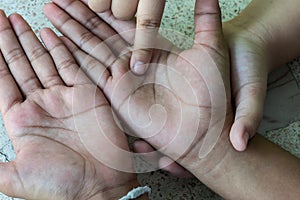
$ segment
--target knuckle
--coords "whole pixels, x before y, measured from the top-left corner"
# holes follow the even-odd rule
[[[7,31],[9,33],[13,32],[12,28],[9,26],[5,27],[1,27],[1,24],[0,27],[0,34],[7,34]]]
[[[87,28],[87,29],[91,30],[95,29],[101,25],[102,24],[104,23],[96,16],[92,16],[92,17],[86,20],[85,25]]]
[[[24,53],[21,49],[17,48],[15,48],[11,50],[6,54],[6,60],[8,65],[9,65],[17,61],[26,55]]]
[[[22,88],[27,88],[28,91],[26,92],[30,93],[34,91],[36,87],[35,86],[40,84],[36,77],[34,76],[32,76],[30,77],[26,79],[25,79],[21,82]]]
[[[75,64],[76,66],[76,62],[74,60],[70,59],[63,61],[59,64],[57,66],[58,70],[61,71],[65,71],[71,69]]]
[[[19,38],[21,38],[25,36],[27,34],[33,33],[32,32],[32,30],[28,28],[25,28],[27,29],[22,32],[18,33],[16,33]]]
[[[88,72],[88,73],[93,71],[93,70],[98,68],[99,64],[96,60],[92,59],[91,59],[89,60],[88,60],[84,68],[85,70],[84,71]]]
[[[147,18],[140,18],[138,21],[138,23],[141,29],[142,28],[153,29],[159,27],[160,25],[160,20]]]
[[[57,25],[58,27],[57,26],[58,30],[64,30],[65,26],[66,27],[74,21],[72,18],[68,17],[68,18],[63,20],[62,22]]]
[[[5,68],[1,66],[0,71],[0,79],[2,79],[6,77],[10,76],[10,73],[6,67]]]
[[[48,75],[48,76],[43,78],[43,85],[46,87],[54,86],[55,85],[59,85],[60,83],[60,79],[55,75]]]
[[[134,53],[135,55],[144,56],[148,56],[152,54],[152,49],[146,48],[142,48],[144,49],[136,49]]]
[[[90,32],[85,32],[81,34],[80,37],[80,47],[81,47],[87,43],[92,39],[94,38],[94,35]]]
[[[29,57],[29,59],[32,63],[33,62],[42,57],[45,55],[46,55],[47,52],[46,51],[43,47],[40,47],[33,49]]]
[[[215,17],[219,17],[220,15],[220,13],[216,12],[212,12],[202,11],[198,11],[200,12],[196,12],[195,15],[199,17],[206,16]]]

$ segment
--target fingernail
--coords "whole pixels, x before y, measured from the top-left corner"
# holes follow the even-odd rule
[[[134,68],[134,73],[138,74],[139,75],[143,75],[147,70],[147,65],[142,62],[139,61],[135,63]]]

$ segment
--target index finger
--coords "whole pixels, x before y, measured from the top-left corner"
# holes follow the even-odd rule
[[[157,35],[165,5],[165,0],[140,0],[137,11],[137,26],[135,39],[134,46],[134,51],[131,60],[131,68],[134,73],[138,75],[143,75],[147,70],[148,64],[151,60],[152,54],[152,49],[155,43]]]

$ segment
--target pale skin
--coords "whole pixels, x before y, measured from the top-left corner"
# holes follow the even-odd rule
[[[214,58],[222,76],[226,90],[228,108],[225,123],[221,137],[212,152],[202,159],[198,156],[203,137],[207,124],[205,120],[200,126],[196,140],[196,144],[188,149],[183,156],[178,159],[178,163],[187,169],[200,180],[222,196],[227,199],[297,199],[300,194],[297,186],[300,182],[300,161],[283,150],[260,136],[255,136],[251,141],[247,150],[242,153],[235,151],[229,141],[230,128],[233,121],[233,115],[230,105],[229,68],[229,59],[221,27],[220,14],[217,1],[202,0],[196,2],[195,29],[196,33],[194,47],[188,50],[181,52],[179,57],[173,54],[167,54],[163,51],[157,50],[154,55],[153,63],[166,64],[179,70],[189,80],[196,85],[195,90],[201,94],[200,101],[204,107],[200,107],[200,111],[204,118],[210,118],[210,103],[204,101],[209,97],[207,89],[203,85],[198,76],[193,77],[193,73],[189,73],[188,65],[182,58],[195,62],[194,64],[200,71],[210,69],[209,62],[203,63],[207,54],[203,54],[203,51],[209,52],[209,56]],[[119,87],[118,83],[124,74],[131,73],[128,65],[130,57],[126,55],[120,58],[115,55],[110,56],[117,60],[110,66],[105,66],[105,59],[91,50],[95,48],[97,53],[107,46],[89,43],[82,44],[76,36],[86,34],[87,30],[82,24],[94,14],[87,11],[85,5],[76,6],[77,12],[86,14],[76,15],[75,8],[68,7],[69,16],[61,9],[53,4],[45,6],[45,14],[56,27],[70,39],[62,39],[72,52],[82,68],[89,76],[103,91],[127,127],[137,135],[141,137],[149,136],[147,130],[137,129],[132,122],[128,113],[124,112],[117,99],[113,99],[112,89]],[[133,115],[138,115],[140,120],[145,120],[144,124],[149,120],[144,112],[153,104],[153,98],[157,102],[162,102],[167,111],[171,113],[174,106],[166,94],[153,96],[153,87],[149,88],[145,87],[141,91],[142,96],[136,93],[132,97],[135,103],[130,105],[134,111]],[[175,135],[172,128],[167,126],[158,134],[145,140],[156,148],[160,148],[171,138],[181,137]],[[158,71],[154,72],[149,71],[145,77],[130,76],[133,78],[122,83],[123,89],[132,87],[141,80],[146,80],[152,73],[156,73],[156,81],[163,82],[165,78],[157,66]],[[135,24],[120,21],[107,14],[99,15],[116,30],[122,31],[133,28]],[[92,30],[91,34],[98,38],[104,40],[111,36],[112,29],[99,21],[100,26]],[[185,142],[179,142],[174,146],[161,151],[171,158],[176,157]],[[113,40],[117,46],[110,45],[111,52],[119,53],[117,49],[127,49],[121,46],[127,43],[116,36]],[[188,106],[183,107],[183,113],[189,113],[185,117],[192,121],[197,121],[189,111]],[[124,35],[128,43],[132,44],[134,35]],[[107,74],[103,79],[98,79],[97,70],[102,74],[105,70]],[[131,103],[127,98],[121,98],[122,104]],[[56,4],[63,8],[63,1],[56,0]],[[104,37],[98,34],[100,29],[107,33]],[[155,94],[160,94],[159,87],[154,87]],[[65,30],[71,30],[75,31],[70,34]],[[184,132],[186,138],[190,132]],[[203,64],[206,68],[200,68]],[[182,129],[188,129],[188,125]],[[196,54],[201,56],[192,57]],[[184,65],[185,67],[175,68]],[[80,23],[76,24],[77,19]],[[86,65],[87,61],[90,65]]]
[[[298,21],[300,3],[296,0],[289,0],[284,4],[279,0],[267,0],[265,1],[253,0],[247,8],[237,17],[223,25],[225,37],[229,45],[231,54],[232,82],[232,93],[235,100],[235,119],[230,134],[230,140],[234,148],[239,151],[244,151],[247,146],[248,140],[254,136],[262,118],[264,101],[266,93],[267,81],[268,73],[274,69],[299,56],[300,54],[300,44],[296,39],[300,29],[300,25]],[[109,9],[109,5],[114,5],[111,10],[115,10],[115,16],[121,16],[116,13],[122,13],[123,16],[133,16],[134,10],[136,10],[137,1],[133,4],[129,4],[125,1],[111,0],[90,0],[89,5],[97,11],[97,7],[102,11]],[[150,2],[154,3],[141,9],[141,13],[151,13],[151,9],[158,4],[162,8],[164,3],[157,4],[153,1]],[[158,16],[153,13],[152,17]],[[143,37],[145,41],[148,37]]]
[[[98,13],[101,13],[110,10],[115,17],[122,20],[132,20],[136,15],[136,22],[137,20],[135,40],[133,48],[135,50],[133,51],[130,63],[131,68],[134,73],[138,75],[143,75],[147,70],[149,66],[148,65],[151,59],[152,53],[153,43],[155,43],[162,16],[164,9],[165,4],[165,0],[87,0],[91,9]]]
[[[298,11],[300,6],[299,1],[291,0],[284,4],[279,0],[269,0],[265,1],[253,0],[250,4],[240,15],[228,22],[223,23],[224,34],[229,46],[231,54],[231,64],[232,74],[231,78],[232,84],[232,94],[235,99],[236,113],[233,125],[230,132],[230,140],[236,150],[243,151],[247,148],[248,139],[254,136],[262,116],[264,99],[266,94],[266,90],[268,73],[290,61],[300,56],[300,42],[297,38],[300,31],[300,24],[297,20],[300,16]],[[166,169],[173,174],[181,176],[188,176],[188,173],[177,165],[174,164]],[[137,151],[153,151],[153,148],[143,142],[139,142],[137,145]],[[249,132],[249,136],[244,134],[245,132]]]
[[[300,43],[297,38],[300,31],[299,13],[300,5],[299,1],[295,0],[289,0],[284,3],[279,0],[267,0],[265,1],[253,0],[247,8],[237,17],[230,21],[223,24],[225,36],[229,44],[231,53],[232,79],[232,93],[235,99],[236,113],[234,123],[230,133],[230,139],[235,149],[242,151],[246,149],[248,139],[254,136],[259,125],[263,111],[263,105],[266,93],[267,80],[269,72],[300,56]]]
[[[255,32],[248,31],[247,27],[251,29],[254,23],[257,27],[257,17],[256,12],[259,10],[262,14],[261,16],[269,14],[262,13],[266,10],[270,11],[270,16],[273,16],[268,6],[274,1],[265,1],[262,3],[259,1],[253,1],[252,6],[247,9],[249,14],[244,14],[239,23],[235,23],[237,18],[224,26],[225,36],[228,42],[231,50],[232,68],[232,93],[235,100],[235,119],[230,134],[230,140],[234,148],[239,151],[244,151],[250,138],[254,136],[256,132],[262,117],[264,101],[266,92],[267,80],[269,69],[269,60],[264,57],[266,49],[262,46],[265,41],[261,40],[260,34],[268,33],[259,24],[258,35],[255,29]],[[137,27],[141,27],[142,20],[139,20],[139,16],[147,16],[146,19],[152,19],[159,24],[165,4],[165,0],[129,0],[131,3],[126,0],[89,0],[88,3],[93,10],[100,13],[110,9],[117,19],[126,20],[132,19],[132,18],[138,10],[141,15],[137,15]],[[156,38],[157,31],[152,34],[147,35],[143,32],[137,32],[135,38],[134,46],[142,48],[142,44],[148,45],[152,45]],[[137,51],[132,54],[131,65],[135,57],[140,57],[142,61],[148,63],[152,55],[152,51]],[[132,71],[141,76],[148,69],[141,70],[138,74],[132,64]],[[247,29],[240,28],[240,24]],[[283,10],[279,4],[279,9]],[[252,61],[253,56],[256,60]],[[288,5],[294,5],[292,2]],[[281,4],[278,0],[276,3]],[[145,145],[144,149],[148,149]],[[143,55],[141,52],[145,52]]]
[[[210,154],[208,158],[199,162],[183,160],[180,163],[187,168],[202,181],[226,198],[233,199],[253,199],[259,197],[262,199],[297,199],[300,193],[296,189],[295,185],[299,185],[299,161],[281,149],[261,138],[257,136],[251,141],[248,150],[244,153],[238,153],[234,151],[228,141],[228,130],[224,129],[223,135],[224,139],[219,142],[216,151],[222,151],[228,149],[223,160],[214,157],[215,154]],[[89,85],[95,90],[92,84],[83,84],[87,79],[82,77],[77,79],[74,83],[74,74],[69,71],[65,73],[59,70],[57,71],[62,79],[56,78],[60,76],[51,73],[46,69],[56,69],[52,62],[47,63],[47,67],[40,69],[38,65],[32,66],[36,72],[41,85],[37,84],[36,75],[31,79],[34,84],[27,84],[21,81],[28,79],[28,73],[32,72],[27,64],[27,60],[23,62],[24,56],[18,57],[22,61],[22,65],[15,65],[10,61],[8,66],[13,75],[9,73],[5,59],[1,59],[1,74],[6,76],[1,77],[1,85],[6,87],[0,88],[0,103],[6,125],[11,130],[15,130],[19,134],[28,135],[32,134],[32,131],[40,132],[41,137],[48,133],[55,137],[61,134],[55,135],[50,127],[48,131],[36,129],[36,124],[31,128],[27,134],[24,128],[32,127],[32,119],[42,127],[46,121],[48,127],[49,125],[49,115],[46,115],[48,118],[40,120],[45,112],[64,114],[73,114],[68,106],[71,100],[63,97],[67,96],[70,86],[84,96],[84,101],[86,101],[86,97],[90,90]],[[77,151],[78,154],[68,151],[69,148],[63,148],[60,142],[57,146],[49,140],[41,139],[37,134],[34,139],[37,143],[42,142],[42,148],[39,148],[39,144],[28,146],[29,137],[17,137],[13,140],[15,147],[23,150],[17,153],[17,160],[12,163],[0,165],[1,171],[3,173],[0,185],[1,191],[11,194],[18,197],[32,199],[49,199],[50,195],[56,199],[65,199],[69,194],[72,199],[72,192],[64,195],[64,188],[70,186],[71,190],[74,185],[70,179],[70,183],[66,184],[65,180],[60,185],[61,169],[65,169],[67,174],[70,170],[65,167],[70,165],[66,162],[77,162],[81,160],[76,155],[91,157],[83,148]],[[63,190],[57,193],[49,191],[49,187],[41,188],[34,190],[20,187],[21,182],[13,180],[16,176],[15,172],[11,166],[17,163],[21,165],[21,169],[32,169],[31,163],[25,163],[21,161],[28,161],[28,157],[38,159],[34,162],[40,164],[34,166],[35,170],[28,181],[30,185],[35,180],[36,185],[45,185],[39,181],[45,181],[45,177],[40,177],[40,171],[49,177],[46,178],[48,184],[52,181],[59,184],[53,184],[54,188],[58,188]],[[8,34],[1,35],[1,41],[5,48],[1,48],[1,54],[18,43],[11,32]],[[58,103],[65,103],[66,111],[61,109],[64,105],[59,104],[53,107],[44,101],[46,109],[33,109],[37,105],[44,105],[40,103],[43,98],[35,99],[39,94],[46,100],[60,98],[64,98]],[[49,39],[47,47],[51,49],[51,45],[61,44],[61,42],[50,30],[44,30],[44,39],[45,43]],[[45,168],[49,169],[49,165],[46,163],[52,161],[44,157],[49,154],[50,150],[55,150],[51,158],[55,160],[51,164],[56,163],[60,165],[53,167],[53,175],[49,176],[49,170],[45,173]],[[70,130],[65,138],[69,139],[72,134],[72,148],[83,145],[76,138],[77,131]],[[116,173],[110,169],[104,169],[105,173],[100,172],[98,177],[92,176],[92,180],[86,179],[87,183],[103,179],[103,174],[112,174]],[[91,191],[89,187],[84,187],[83,190],[78,190],[81,198],[88,199]],[[57,55],[52,55],[54,61],[60,61],[61,55],[69,55],[64,47]],[[201,169],[210,164],[220,163],[217,167],[211,167],[209,173],[203,174]],[[114,20],[115,29],[126,29],[126,24]],[[122,194],[129,190],[126,183],[125,189],[116,187],[115,193],[120,190]],[[8,26],[5,16],[1,14],[1,25]],[[95,192],[94,199],[101,199],[104,194]],[[197,159],[197,147],[195,152],[191,151],[187,157],[193,156]],[[90,162],[100,168],[103,169],[103,165],[96,161]],[[20,20],[19,16],[12,16],[10,20],[12,25],[15,19]],[[68,159],[56,160],[59,159],[58,155],[68,155]],[[38,40],[34,37],[28,40],[30,45]],[[20,113],[27,114],[25,120],[18,120],[23,118],[19,117]],[[112,125],[111,129],[116,125],[105,118],[104,122]],[[14,66],[22,66],[25,70],[14,70]],[[15,26],[20,28],[29,27],[21,23]],[[42,150],[42,156],[37,157],[37,149]],[[8,131],[12,139],[15,135],[15,131]],[[49,80],[52,84],[41,77],[54,77]],[[83,175],[76,172],[77,176],[76,186],[78,186],[78,177]],[[79,106],[78,108],[85,110],[91,107]],[[22,157],[22,152],[27,152],[26,159]],[[91,184],[93,188],[97,185],[102,189],[103,186],[97,184]],[[88,191],[89,196],[85,196],[84,188]],[[120,132],[118,132],[118,141],[125,141],[120,139]],[[241,183],[236,185],[228,184],[235,182]],[[57,124],[55,123],[50,125],[54,126],[57,130]],[[62,90],[57,96],[56,90]],[[104,116],[109,116],[111,112],[107,112]],[[74,50],[74,46],[69,43],[70,47]],[[104,99],[100,94],[98,99]],[[53,118],[59,118],[59,116],[50,116]],[[29,151],[33,147],[34,153]],[[73,165],[71,171],[76,170]],[[62,132],[61,137],[67,134]],[[14,74],[19,71],[21,74]],[[45,61],[43,57],[43,67]],[[52,87],[54,83],[57,87]],[[20,125],[20,121],[25,123]],[[127,144],[123,144],[125,149]],[[266,170],[266,166],[271,167]],[[235,181],[230,181],[233,177]],[[69,73],[73,75],[68,77]],[[80,172],[83,169],[79,167]],[[24,46],[26,52],[27,47]],[[40,166],[41,170],[37,170]],[[59,167],[60,171],[56,171]],[[72,67],[79,67],[75,65]]]
[[[133,130],[134,134],[142,138],[149,135],[148,141],[157,148],[165,146],[172,140],[170,148],[165,149],[165,153],[171,152],[173,158],[180,158],[186,151],[192,150],[188,146],[199,141],[206,133],[211,119],[211,113],[212,106],[210,100],[209,91],[201,74],[210,73],[204,70],[208,67],[215,68],[221,76],[221,89],[225,88],[224,95],[215,97],[224,99],[225,104],[228,108],[227,113],[217,113],[221,116],[227,114],[224,127],[229,128],[233,117],[230,105],[229,55],[224,40],[217,40],[223,37],[221,30],[221,25],[218,13],[211,18],[204,15],[196,15],[196,21],[203,26],[197,26],[197,41],[192,49],[185,51],[179,50],[166,41],[161,41],[168,50],[173,50],[172,54],[167,51],[157,51],[152,62],[160,65],[154,65],[148,73],[142,77],[134,76],[128,67],[129,60],[127,55],[118,58],[112,52],[120,53],[127,49],[126,42],[116,42],[120,37],[112,38],[114,43],[108,40],[104,43],[112,44],[111,56],[98,54],[108,47],[102,44],[90,42],[107,38],[96,35],[84,44],[81,36],[86,36],[89,31],[78,23],[75,28],[76,22],[69,17],[72,16],[84,23],[95,14],[89,11],[87,7],[79,1],[71,4],[72,0],[66,1],[55,0],[54,4],[47,4],[44,9],[45,14],[58,29],[83,49],[81,50],[67,41],[66,43],[84,71],[89,74],[91,79],[100,86],[122,119],[127,119],[127,129]],[[151,113],[151,119],[149,119],[148,112],[152,105],[156,104],[162,105],[166,112],[167,118],[160,131],[160,122],[164,120],[164,112],[158,109]],[[99,26],[94,29],[94,33],[104,30],[102,35],[111,36],[113,30],[106,27],[104,23],[98,22]],[[198,1],[198,12],[209,12],[213,5],[216,6],[216,2],[207,2],[201,6]],[[139,90],[135,91],[140,86],[153,80],[155,84],[147,84]],[[172,74],[172,70],[176,70],[184,79]],[[66,4],[73,5],[67,7],[68,16],[63,9]],[[219,49],[218,56],[214,53],[216,45]],[[189,86],[193,89],[193,94],[187,91]],[[210,83],[214,83],[215,77],[211,76]],[[108,61],[115,64],[109,66],[105,66]],[[139,127],[149,124],[152,119],[152,124],[143,128]],[[84,52],[90,52],[93,57],[89,56]],[[199,102],[194,101],[194,93]],[[214,88],[219,88],[219,84],[215,84]],[[186,138],[192,138],[192,141],[187,141]],[[180,85],[187,86],[184,90]],[[183,81],[187,80],[190,85]],[[158,84],[164,85],[161,88]],[[185,119],[179,122],[180,118]],[[216,118],[215,123],[220,119]],[[169,68],[164,67],[167,64]],[[151,137],[157,131],[155,136]],[[197,54],[202,56],[194,56]]]
[[[96,112],[101,125],[105,124],[103,131],[107,132],[111,141],[119,147],[125,150],[129,150],[126,137],[116,126],[113,121],[110,106],[102,93],[78,68],[71,54],[56,35],[49,29],[43,29],[41,36],[49,52],[46,51],[26,22],[20,16],[15,14],[7,18],[4,12],[0,10],[0,47],[1,51],[0,58],[0,106],[6,129],[16,152],[16,159],[8,163],[0,163],[0,191],[10,196],[27,199],[104,199],[116,199],[121,197],[138,185],[135,174],[125,173],[110,168],[95,158],[82,142],[82,128],[90,134],[99,134],[99,127],[97,121],[93,122]],[[120,155],[111,153],[109,148],[103,149],[106,142],[98,139],[96,149],[109,153],[111,158],[120,161],[120,165],[131,167],[131,159]],[[75,126],[79,120],[81,128]]]

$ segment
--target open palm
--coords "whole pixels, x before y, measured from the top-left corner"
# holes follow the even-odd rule
[[[124,165],[128,164],[129,169],[131,165],[130,158],[125,158],[121,155],[110,153],[111,149],[106,140],[100,139],[109,131],[108,139],[117,146],[122,149],[128,150],[127,140],[123,133],[114,125],[110,107],[104,96],[78,68],[71,55],[61,42],[51,30],[45,29],[42,33],[42,37],[51,54],[49,55],[35,36],[26,22],[18,15],[11,15],[9,21],[1,10],[0,17],[0,45],[1,49],[0,66],[0,82],[1,86],[0,93],[0,104],[6,129],[16,152],[16,159],[12,162],[0,164],[1,177],[0,182],[0,191],[10,196],[31,199],[87,199],[116,198],[125,194],[127,190],[120,194],[115,194],[110,191],[123,185],[130,188],[130,184],[136,184],[134,175],[119,172],[106,166],[105,161],[110,159],[117,160]],[[97,150],[104,153],[100,155],[93,152]],[[109,152],[109,159],[104,155]],[[24,49],[24,54],[21,45]]]
[[[152,47],[156,49],[148,73],[139,77],[131,73],[129,67],[129,59],[127,42],[133,41],[135,25],[129,22],[122,22],[114,19],[109,12],[99,15],[120,32],[121,36],[116,34],[113,29],[108,26],[86,7],[82,2],[70,0],[66,1],[55,0],[53,4],[45,5],[45,14],[50,20],[62,33],[73,41],[76,45],[64,37],[63,40],[88,76],[101,87],[127,130],[127,133],[143,138],[157,149],[176,160],[183,157],[187,160],[195,158],[195,151],[198,158],[199,144],[204,145],[203,154],[205,158],[217,142],[221,133],[227,138],[232,119],[232,114],[230,101],[230,76],[228,51],[222,35],[220,12],[217,1],[197,1],[196,5],[195,28],[195,42],[192,48],[182,52],[162,38],[160,44]],[[203,139],[206,134],[209,139]],[[219,131],[217,127],[221,127]]]

